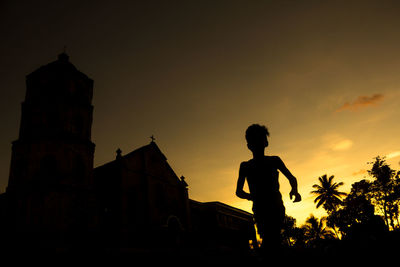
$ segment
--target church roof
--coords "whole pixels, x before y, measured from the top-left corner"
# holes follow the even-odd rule
[[[104,164],[100,166],[96,167],[97,168],[109,165],[115,164],[116,161],[117,163],[118,157],[119,157],[127,159],[136,156],[137,154],[144,153],[152,149],[154,149],[162,158],[162,159],[166,161],[167,159],[158,146],[153,140],[150,144],[146,145],[132,151],[127,154],[123,155],[121,155],[122,152],[119,148],[117,151],[117,158],[114,160],[110,162]]]
[[[153,141],[147,145],[141,147],[129,153],[124,156],[122,156],[126,158],[150,149],[155,149],[155,151],[161,155],[164,160],[167,160],[166,156],[163,154],[157,144]]]
[[[100,166],[94,168],[95,174],[100,173],[106,170],[110,171],[115,169],[124,168],[129,165],[134,167],[130,171],[136,170],[137,171],[144,171],[151,176],[153,176],[153,172],[152,165],[147,164],[141,160],[148,157],[142,157],[147,154],[151,155],[157,154],[156,161],[164,162],[162,165],[169,174],[176,178],[177,182],[186,187],[188,186],[183,177],[179,178],[174,171],[167,161],[167,159],[158,146],[153,140],[150,144],[146,145],[134,150],[126,155],[122,155],[122,151],[118,148],[117,153],[116,159]],[[138,161],[139,165],[135,164],[131,165],[129,164]]]
[[[29,79],[33,77],[45,75],[48,76],[55,77],[59,78],[59,74],[62,74],[63,78],[68,78],[77,77],[91,80],[88,76],[78,70],[69,60],[69,56],[64,52],[60,54],[59,53],[57,60],[54,61],[48,64],[42,66],[28,75],[27,76],[28,80]]]

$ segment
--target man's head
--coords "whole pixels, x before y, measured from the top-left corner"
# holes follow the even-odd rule
[[[253,153],[258,152],[264,151],[265,147],[269,146],[268,145],[268,141],[267,137],[269,136],[269,132],[267,128],[265,126],[257,124],[252,124],[247,128],[245,138],[246,136],[247,145],[248,147]]]

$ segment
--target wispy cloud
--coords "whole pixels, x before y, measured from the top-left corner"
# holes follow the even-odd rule
[[[364,108],[368,106],[372,106],[377,104],[383,100],[384,96],[383,94],[375,94],[371,96],[360,96],[355,100],[352,102],[347,102],[337,109],[336,112],[339,112],[347,110],[354,111]]]
[[[395,151],[390,153],[385,156],[386,159],[390,159],[398,157],[400,157],[400,151]],[[361,170],[352,173],[353,176],[357,176],[365,174],[366,174],[369,172],[365,169],[359,169]],[[399,163],[400,165],[400,162]]]
[[[400,151],[394,151],[394,152],[387,154],[386,157],[387,159],[391,159],[397,157],[399,157],[400,155]]]
[[[354,142],[349,139],[345,139],[343,140],[342,140],[333,144],[331,148],[334,151],[338,151],[347,150],[351,148]]]
[[[352,173],[353,176],[357,176],[366,174],[369,172],[365,169],[362,169],[358,171]]]

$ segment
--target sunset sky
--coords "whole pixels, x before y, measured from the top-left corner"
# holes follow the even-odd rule
[[[250,211],[251,204],[234,196],[239,164],[251,157],[244,139],[244,131],[252,123],[265,124],[270,130],[270,147],[265,151],[269,155],[279,155],[297,178],[303,202],[291,204],[288,197],[290,189],[288,181],[281,174],[280,183],[288,215],[295,217],[300,225],[311,213],[321,217],[325,212],[315,209],[311,188],[323,174],[334,175],[336,181],[345,183],[341,190],[349,191],[351,184],[367,176],[368,162],[378,155],[385,156],[393,169],[400,170],[400,105],[400,1],[199,1],[0,1],[0,78],[1,94],[0,113],[2,125],[0,136],[0,193],[7,187],[12,141],[17,139],[21,114],[20,105],[25,95],[25,76],[41,66],[54,61],[65,45],[71,62],[81,71],[94,80],[94,117],[91,140],[96,144],[95,167],[114,159],[118,147],[124,154],[149,143],[152,134],[178,176],[184,175],[189,186],[189,197],[199,201],[219,201]]]

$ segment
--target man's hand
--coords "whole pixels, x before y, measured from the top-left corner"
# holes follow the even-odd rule
[[[292,199],[294,195],[294,201],[293,199],[294,204],[296,202],[300,202],[301,200],[301,195],[296,191],[298,190],[292,190],[289,195],[291,200],[292,200]]]

